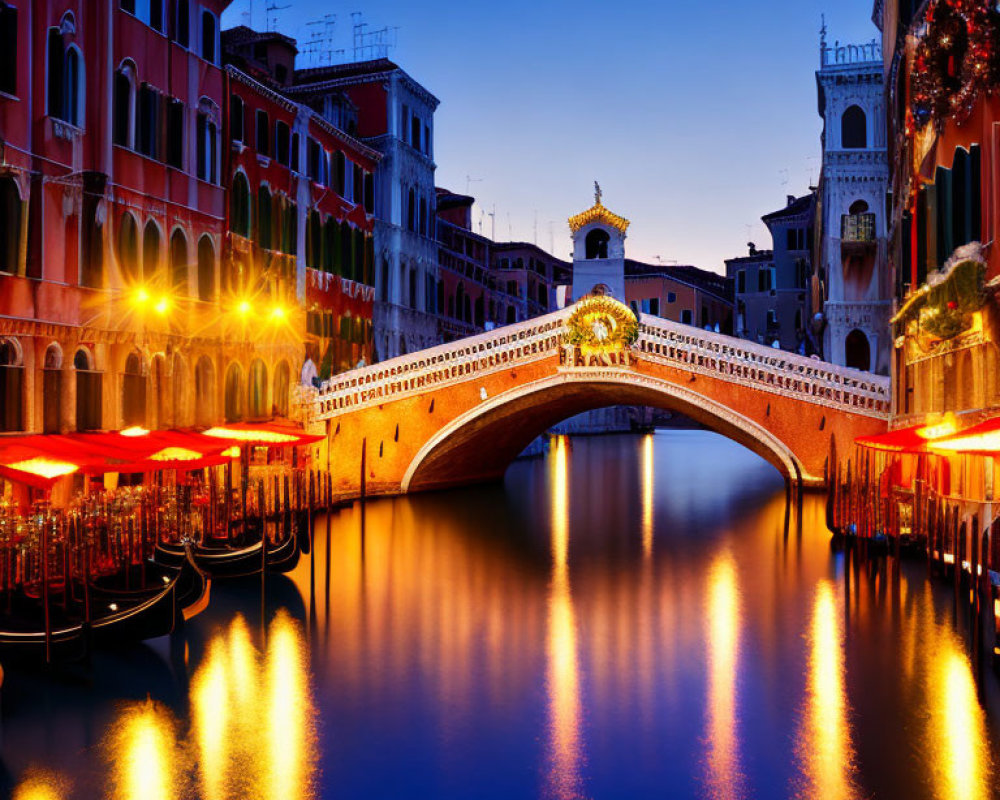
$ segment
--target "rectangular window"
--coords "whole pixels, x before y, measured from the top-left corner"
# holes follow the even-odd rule
[[[216,166],[216,126],[205,114],[199,114],[197,120],[197,178],[213,183],[217,183]]]
[[[737,292],[742,294],[746,292],[746,270],[739,270],[737,274]]]
[[[136,5],[135,0],[120,0],[120,8],[130,14],[135,15],[136,11]]]
[[[770,330],[775,330],[778,326],[777,315],[776,311],[772,309],[767,311],[766,316],[766,327]]]
[[[419,118],[415,114],[411,120],[411,139],[410,143],[416,150],[421,150],[421,123]]]
[[[138,117],[137,148],[140,153],[153,158],[158,157],[158,132],[160,113],[160,94],[148,84],[144,84],[140,87],[137,113]]]
[[[676,300],[676,294],[673,292],[668,292],[667,299],[667,303],[673,304]]]
[[[692,318],[693,314],[692,310],[688,309],[684,309],[681,313],[681,322],[688,325],[692,324]]]
[[[207,11],[202,11],[202,48],[201,52],[202,58],[209,62],[214,64],[216,60],[216,23],[214,15]]]
[[[649,313],[658,317],[660,313],[660,299],[657,297],[655,297],[650,299],[649,305],[650,309]]]
[[[232,94],[230,98],[230,134],[232,141],[245,143],[245,119],[244,104],[241,98],[237,94]]]
[[[269,120],[268,115],[265,111],[256,110],[256,149],[259,156],[271,157],[269,133]]]
[[[641,310],[643,314],[647,314],[651,313],[650,310],[651,299],[647,298],[641,301]]]
[[[276,121],[275,151],[274,155],[277,162],[287,167],[290,165],[290,130],[288,125],[283,121]]]
[[[321,178],[321,165],[322,151],[318,142],[314,138],[309,138],[307,144],[307,173],[310,179],[316,183],[322,183]]]
[[[797,242],[796,235],[797,231],[791,227],[786,230],[786,241],[788,250],[793,250],[797,249]]]
[[[150,14],[149,25],[156,30],[162,32],[164,28],[163,0],[150,0],[149,6],[150,10]]]
[[[0,92],[15,96],[17,92],[17,49],[18,39],[17,10],[0,0]]]
[[[184,104],[178,99],[171,98],[167,100],[166,113],[166,163],[178,169],[183,169],[183,144],[184,122]]]
[[[291,142],[290,165],[291,169],[296,172],[299,172],[300,168],[299,159],[299,133],[293,133]]]
[[[431,155],[431,141],[430,130],[429,125],[424,124],[424,151],[426,155]]]

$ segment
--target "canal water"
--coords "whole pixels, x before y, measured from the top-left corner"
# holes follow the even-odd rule
[[[96,657],[92,668],[49,677],[36,670],[8,668],[0,699],[0,779],[18,800],[62,798],[558,798],[985,798],[996,794],[1000,707],[995,676],[975,670],[966,645],[966,619],[946,584],[928,582],[923,563],[862,562],[831,550],[820,497],[806,496],[801,517],[786,507],[783,482],[773,468],[737,445],[708,432],[673,431],[643,436],[555,439],[547,457],[514,464],[502,485],[369,503],[318,521],[311,553],[290,576],[269,579],[262,609],[259,580],[213,585],[210,607],[178,636]]]

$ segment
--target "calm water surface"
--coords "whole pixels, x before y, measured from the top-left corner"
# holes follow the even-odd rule
[[[269,580],[263,626],[259,582],[214,585],[210,608],[178,636],[96,659],[92,672],[53,678],[11,669],[1,693],[2,783],[18,798],[410,798],[847,797],[974,798],[996,796],[998,691],[991,672],[978,681],[965,644],[964,618],[944,584],[929,585],[922,564],[904,562],[896,580],[891,567],[853,562],[830,550],[821,497],[806,497],[801,523],[786,520],[783,484],[773,469],[747,451],[708,432],[665,432],[654,435],[555,440],[548,458],[513,465],[503,486],[369,503],[364,523],[356,507],[318,522],[313,551],[292,576]]]

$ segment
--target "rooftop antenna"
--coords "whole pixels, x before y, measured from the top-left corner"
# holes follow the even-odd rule
[[[311,35],[304,51],[310,56],[310,62],[312,66],[329,65],[333,63],[333,53],[343,54],[343,50],[334,50],[334,36],[336,21],[336,14],[328,12],[319,19],[308,21],[306,25]]]
[[[277,12],[272,16],[270,12],[275,12],[291,8],[291,5],[278,6],[275,2],[266,7],[265,28],[270,31],[274,31],[277,30],[278,24]]]
[[[481,182],[484,180],[481,178],[473,178],[467,174],[466,179],[466,196],[470,195],[470,189],[472,183]]]
[[[789,170],[786,168],[778,171],[780,175],[784,178],[781,183],[782,188],[783,187],[789,184]]]
[[[491,213],[490,211],[488,215],[491,217],[491,240],[495,242],[496,240],[496,231],[495,227],[496,219],[496,206],[494,202]]]
[[[396,46],[398,26],[388,26],[375,30],[367,30],[369,24],[362,21],[363,15],[361,11],[351,12],[353,27],[353,42],[354,62],[388,57],[390,50]]]

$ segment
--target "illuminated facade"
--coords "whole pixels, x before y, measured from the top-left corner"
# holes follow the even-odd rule
[[[270,415],[272,399],[281,393],[280,374],[297,366],[298,339],[260,321],[252,338],[240,318],[232,315],[221,263],[227,250],[224,172],[227,152],[221,145],[226,80],[221,65],[219,19],[226,1],[148,3],[123,0],[112,3],[19,3],[0,6],[5,53],[0,100],[0,214],[0,378],[3,394],[3,430],[56,432],[144,425],[157,428],[211,424],[225,416],[225,375],[233,364],[256,381],[242,384],[233,406]],[[250,306],[245,319],[264,313],[263,307]]]
[[[821,174],[817,278],[822,287],[822,306],[815,309],[821,316],[815,319],[815,329],[822,330],[824,356],[831,362],[888,375],[890,343],[887,332],[891,313],[891,297],[886,238],[885,201],[888,177],[882,50],[876,40],[863,45],[826,44],[825,33],[821,42],[821,69],[816,72],[819,112],[824,122],[822,176]]]
[[[378,360],[436,345],[439,340],[438,275],[437,244],[435,240],[435,208],[433,116],[440,101],[389,59],[378,60],[296,70],[291,96],[315,109],[329,120],[336,120],[348,108],[356,109],[357,136],[382,156],[374,173],[374,259],[375,263],[374,354]]]
[[[917,10],[911,3],[879,0],[874,15],[882,30],[889,103],[888,115],[892,184],[890,258],[893,268],[897,312],[892,320],[894,396],[894,418],[899,425],[954,411],[962,424],[975,420],[1000,401],[997,337],[1000,330],[995,298],[1000,259],[996,246],[997,204],[996,121],[1000,115],[996,43],[1000,32],[1000,11],[975,2],[932,2]]]

